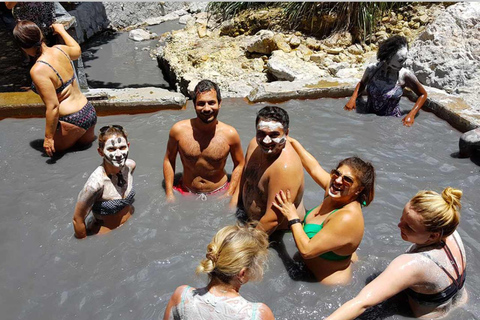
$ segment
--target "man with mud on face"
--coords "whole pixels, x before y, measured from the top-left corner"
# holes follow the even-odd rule
[[[208,195],[224,193],[229,197],[235,192],[243,169],[244,161],[240,138],[236,130],[231,126],[217,120],[218,113],[221,107],[221,97],[220,90],[216,83],[209,80],[201,80],[194,89],[193,102],[196,114],[196,118],[179,121],[170,130],[166,153],[164,159],[163,168],[167,201],[172,203],[175,199],[174,189],[183,195],[191,193],[199,195],[202,200],[206,200]],[[183,173],[180,179],[174,183],[176,157],[178,152],[183,165]],[[230,153],[234,165],[230,181],[229,183],[224,167]]]
[[[284,109],[274,106],[266,106],[257,113],[256,124],[256,137],[251,140],[246,153],[246,162],[239,188],[231,201],[231,205],[238,205],[237,218],[245,220],[259,220],[258,227],[270,234],[277,230],[288,229],[288,221],[272,205],[279,190],[290,190],[293,201],[302,220],[306,212],[303,203],[304,181],[304,174],[301,160],[287,139],[289,128],[289,119],[288,114]]]

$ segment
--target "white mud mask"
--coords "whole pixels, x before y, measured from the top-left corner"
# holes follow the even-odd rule
[[[116,167],[123,167],[128,157],[129,148],[126,140],[124,137],[113,135],[106,142],[103,151],[104,155],[104,159],[111,164]]]
[[[284,130],[284,126],[280,123],[275,121],[260,121],[257,126],[257,132],[262,131],[265,135],[264,139],[258,137],[257,142],[261,147],[264,152],[270,154],[279,152],[284,146],[286,142],[286,138],[285,133],[281,136],[273,138],[270,137],[270,134],[279,132]],[[274,146],[269,148],[268,146],[274,144]],[[267,131],[269,134],[265,134]]]
[[[399,70],[404,67],[406,59],[408,54],[408,50],[406,46],[404,46],[393,55],[388,64],[388,66],[392,68],[392,69]]]

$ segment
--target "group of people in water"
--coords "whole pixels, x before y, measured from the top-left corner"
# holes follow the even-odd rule
[[[210,281],[204,289],[181,286],[175,290],[165,310],[164,319],[273,319],[274,315],[267,305],[260,303],[252,303],[241,297],[239,290],[247,282],[261,279],[269,245],[269,234],[290,230],[302,259],[312,276],[325,285],[346,285],[352,279],[353,265],[358,259],[356,253],[364,234],[363,209],[375,199],[375,170],[372,164],[357,157],[345,158],[328,173],[297,140],[289,136],[289,115],[282,107],[266,106],[256,114],[256,135],[249,143],[244,157],[240,138],[235,128],[217,120],[222,102],[221,93],[217,83],[202,79],[194,89],[193,100],[196,118],[179,121],[171,127],[163,165],[166,198],[168,202],[178,201],[180,197],[192,195],[206,201],[213,195],[231,197],[230,206],[236,209],[237,225],[225,227],[218,231],[207,247],[206,257],[197,268],[197,273],[207,273]],[[464,285],[466,263],[464,246],[456,229],[460,221],[461,191],[448,187],[441,192],[421,191],[406,203],[398,225],[402,239],[411,243],[411,247],[392,261],[385,271],[372,281],[353,299],[345,303],[327,319],[354,319],[367,309],[405,290],[413,313],[417,317],[438,317],[466,300],[467,296]],[[47,47],[39,28],[31,21],[20,21],[14,29],[14,37],[22,49],[38,62],[31,68],[32,86],[44,101],[46,108],[45,152],[51,156],[76,144],[88,144],[95,140],[96,111],[79,89],[72,62],[81,55],[80,47],[60,24],[51,26],[66,44]],[[76,238],[109,232],[126,222],[132,214],[135,194],[132,177],[136,164],[129,157],[129,145],[127,133],[120,125],[103,126],[98,136],[98,152],[104,161],[90,176],[80,192],[74,211],[73,224]],[[377,63],[369,67],[345,108],[352,109],[357,106],[359,92],[367,88],[368,98],[365,109],[380,115],[402,116],[398,104],[404,88],[409,86],[418,96],[418,101],[402,121],[408,126],[413,124],[415,115],[425,102],[427,94],[413,74],[403,68],[408,48],[405,38],[395,36],[380,45]],[[324,191],[319,198],[319,205],[307,211],[304,205],[304,169]],[[184,167],[181,177],[176,180],[175,165],[178,153]],[[225,170],[229,155],[234,163],[230,177]]]

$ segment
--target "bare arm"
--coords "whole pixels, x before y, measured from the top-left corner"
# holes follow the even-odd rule
[[[52,27],[55,33],[61,36],[65,44],[61,46],[61,49],[65,51],[70,57],[71,60],[76,60],[80,57],[81,53],[81,49],[79,45],[75,40],[65,29],[64,25],[60,24],[52,24]]]
[[[346,110],[352,110],[356,108],[356,100],[361,93],[365,90],[366,86],[372,75],[376,66],[377,65],[373,64],[369,66],[368,66],[363,75],[361,80],[360,81],[356,86],[354,91],[351,97],[347,103],[344,108]]]
[[[183,284],[183,286],[178,287],[172,295],[166,307],[164,314],[163,320],[168,320],[173,319],[172,310],[173,307],[177,305],[181,302],[181,297],[183,292],[187,286]]]
[[[175,198],[173,192],[173,186],[175,170],[175,166],[178,149],[177,128],[175,124],[170,131],[169,136],[169,140],[168,140],[166,153],[164,158],[163,169],[165,185],[165,189],[167,198],[167,201],[172,202]]]
[[[427,99],[427,93],[423,86],[418,80],[413,73],[407,73],[405,76],[405,85],[410,88],[416,93],[418,97],[412,110],[404,117],[402,121],[405,126],[413,126],[415,116],[424,104]]]
[[[229,189],[228,190],[227,195],[230,196],[234,195],[237,191],[240,180],[243,170],[245,162],[245,158],[244,157],[240,138],[237,132],[233,129],[231,141],[230,152],[234,166],[232,171]]]
[[[30,74],[40,96],[45,104],[46,110],[46,121],[44,145],[45,152],[52,157],[55,151],[54,144],[54,136],[58,124],[59,112],[59,101],[55,89],[53,79],[49,76],[52,71],[45,65],[38,64],[31,68]]]
[[[270,308],[266,305],[262,303],[259,307],[258,310],[260,315],[260,319],[263,320],[273,320],[275,319],[273,313]]]
[[[354,319],[361,315],[368,308],[376,305],[382,302],[398,293],[419,282],[418,276],[422,273],[418,261],[416,261],[409,255],[403,254],[392,261],[385,271],[381,273],[378,277],[371,282],[354,298],[344,304],[325,320],[347,320]]]
[[[278,171],[268,179],[268,198],[266,204],[266,211],[260,220],[257,227],[262,229],[269,234],[272,234],[276,229],[278,225],[282,223],[285,218],[279,210],[274,206],[275,202],[275,196],[282,190],[290,189],[291,199],[296,199],[298,190],[302,182],[303,174],[290,165],[281,166]],[[292,206],[296,209],[294,204],[292,202]]]
[[[291,228],[297,247],[301,255],[305,259],[311,259],[329,251],[334,251],[343,247],[353,242],[359,237],[363,236],[363,221],[359,221],[355,214],[348,208],[342,208],[332,216],[325,222],[321,232],[319,232],[311,239],[307,236],[300,223],[292,224]],[[280,191],[276,198],[274,205],[287,220],[297,219],[299,218],[295,207],[292,202],[292,198],[289,189],[286,192]]]
[[[85,238],[87,236],[87,232],[85,223],[85,219],[92,207],[95,202],[101,195],[103,191],[103,185],[98,181],[94,181],[93,177],[91,176],[80,193],[79,194],[75,208],[73,219],[73,224],[75,236],[79,239]]]
[[[324,170],[315,158],[295,139],[289,137],[288,140],[291,144],[299,156],[302,162],[303,166],[316,183],[322,187],[323,189],[327,188],[330,182],[330,174]]]

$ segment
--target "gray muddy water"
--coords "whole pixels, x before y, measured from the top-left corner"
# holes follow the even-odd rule
[[[94,88],[100,88],[153,87],[169,88],[169,84],[164,78],[161,70],[158,66],[156,58],[151,59],[149,51],[160,44],[158,39],[139,42],[134,41],[128,38],[128,32],[117,32],[107,31],[89,40],[86,44],[82,45],[82,56],[89,87]],[[159,36],[168,31],[182,29],[184,25],[179,24],[177,19],[173,21],[167,21],[161,24],[147,27],[147,30],[155,33]]]
[[[130,156],[138,163],[133,182],[137,192],[134,215],[125,225],[106,235],[77,240],[73,236],[72,217],[77,195],[88,177],[101,161],[95,147],[67,154],[52,163],[38,151],[44,134],[44,119],[4,119],[0,126],[0,200],[1,204],[0,231],[1,319],[157,319],[162,316],[168,299],[176,287],[182,284],[203,286],[208,279],[194,276],[195,267],[205,255],[206,246],[219,228],[235,222],[233,214],[227,210],[226,201],[203,201],[178,196],[177,204],[166,204],[162,183],[162,163],[170,127],[177,121],[194,116],[191,101],[186,111],[165,111],[149,114],[100,117],[96,129],[106,124],[121,124],[128,130],[131,144]],[[278,252],[272,249],[268,268],[262,283],[249,283],[242,287],[242,295],[251,301],[262,301],[269,305],[278,319],[321,319],[360,291],[368,279],[384,269],[392,259],[405,250],[410,245],[401,239],[397,226],[404,204],[420,189],[433,189],[438,191],[449,185],[464,190],[461,226],[459,230],[466,248],[468,265],[467,288],[470,298],[467,304],[449,314],[447,319],[477,319],[480,312],[480,280],[479,223],[476,215],[479,207],[480,168],[469,159],[457,159],[451,155],[457,151],[460,133],[430,113],[421,112],[412,128],[404,128],[400,119],[358,114],[341,109],[348,99],[322,99],[282,103],[291,116],[291,133],[329,170],[344,157],[356,155],[373,162],[378,174],[375,201],[364,210],[366,228],[364,239],[358,251],[360,261],[355,265],[353,282],[345,287],[326,287],[316,283],[291,279]],[[218,119],[235,126],[240,134],[244,148],[254,135],[255,112],[264,105],[248,105],[239,99],[225,99]],[[391,300],[370,311],[361,319],[409,319],[405,304],[399,298],[400,308]],[[320,188],[306,175],[305,205],[308,209],[318,204],[324,196]],[[291,234],[284,235],[285,248],[291,257],[297,251]],[[411,108],[412,102],[402,101],[402,107]],[[231,172],[232,164],[229,160],[227,169]]]

